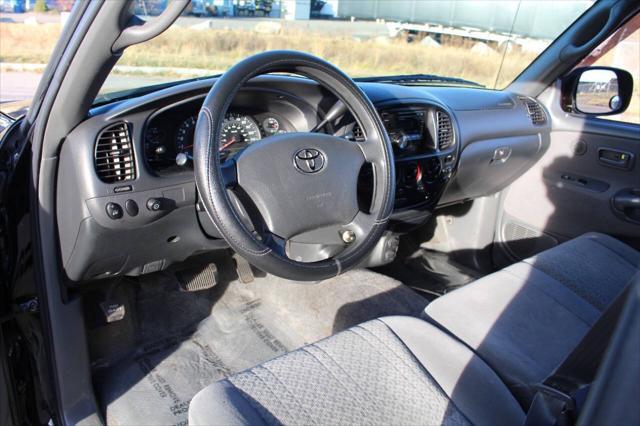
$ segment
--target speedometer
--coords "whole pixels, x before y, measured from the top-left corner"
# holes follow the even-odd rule
[[[261,134],[257,123],[251,118],[245,115],[231,113],[225,119],[221,130],[220,149],[221,157],[226,158],[231,156],[248,145],[261,139]]]
[[[258,124],[251,117],[235,113],[231,113],[226,115],[221,131],[220,148],[220,155],[222,159],[226,159],[245,147],[254,142],[260,140],[262,136]],[[186,161],[192,158],[194,133],[197,120],[197,116],[191,116],[181,122],[176,131],[175,141],[176,151],[177,154]]]

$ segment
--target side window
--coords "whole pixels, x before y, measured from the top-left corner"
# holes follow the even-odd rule
[[[640,14],[638,14],[619,29],[586,57],[578,66],[580,67],[589,66],[608,66],[623,69],[629,72],[633,77],[633,93],[630,105],[624,113],[608,116],[601,116],[602,119],[612,120],[630,123],[640,124]]]

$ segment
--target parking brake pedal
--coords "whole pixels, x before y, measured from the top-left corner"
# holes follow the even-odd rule
[[[188,292],[192,292],[210,289],[217,284],[218,278],[218,270],[215,263],[212,263],[205,265],[178,271],[175,274],[180,286],[180,290]]]
[[[236,269],[239,281],[246,284],[254,281],[254,275],[251,266],[248,261],[236,253],[233,256],[236,265]]]

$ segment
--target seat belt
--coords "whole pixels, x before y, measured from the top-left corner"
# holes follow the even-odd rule
[[[536,386],[537,391],[526,417],[525,426],[553,425],[560,426],[570,425],[574,423],[579,412],[576,402],[585,398],[590,384],[594,379],[625,304],[631,286],[627,285],[623,290],[601,315],[574,349],[560,365],[540,384]]]

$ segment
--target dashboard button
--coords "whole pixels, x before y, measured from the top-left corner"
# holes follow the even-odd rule
[[[139,212],[139,208],[137,204],[134,200],[130,199],[125,202],[125,209],[127,213],[131,216],[136,216]]]
[[[157,198],[151,198],[147,201],[146,205],[148,210],[155,212],[162,210],[162,203],[161,199]]]
[[[118,204],[116,203],[110,202],[106,204],[105,209],[107,214],[110,218],[114,220],[121,219],[123,216],[123,211],[122,207]]]

